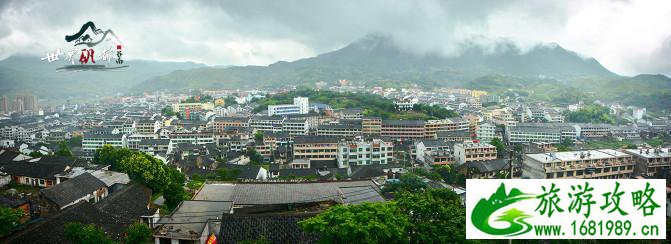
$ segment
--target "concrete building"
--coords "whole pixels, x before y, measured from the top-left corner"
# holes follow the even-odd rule
[[[383,120],[381,127],[381,136],[386,137],[393,138],[398,140],[417,139],[425,137],[425,122],[416,120]]]
[[[425,126],[425,138],[436,138],[438,132],[449,131],[469,131],[469,121],[462,118],[447,118],[449,119],[434,120],[430,120],[426,121]]]
[[[215,132],[220,133],[224,131],[228,127],[239,127],[243,128],[249,126],[249,121],[250,119],[246,117],[216,117],[211,123],[211,127]]]
[[[370,117],[364,117],[362,121],[362,134],[369,136],[377,136],[381,135],[382,127],[382,121],[380,118]]]
[[[157,120],[146,119],[142,119],[135,122],[135,130],[134,128],[135,133],[144,134],[152,134],[156,133],[160,129],[162,124],[161,121]]]
[[[610,149],[601,149],[597,150],[559,152],[532,154],[525,154],[523,162],[523,178],[542,179],[565,178],[588,178],[607,179],[630,178],[634,171],[634,161],[631,155],[618,151]]]
[[[633,156],[636,163],[636,174],[645,175],[653,177],[660,173],[668,172],[671,165],[671,148],[656,148],[654,149],[628,149],[624,150],[624,152]]]
[[[496,147],[492,145],[487,143],[477,142],[469,141],[471,142],[458,143],[454,145],[454,155],[456,162],[460,165],[468,162],[479,161],[493,160],[497,158],[497,152]]]
[[[308,133],[310,129],[308,119],[304,118],[291,118],[283,121],[282,126],[282,132],[286,133],[290,135],[308,135]]]
[[[173,103],[172,106],[173,112],[178,113],[188,111],[186,110],[193,112],[193,111],[206,110],[213,110],[214,108],[214,104],[212,103]]]
[[[544,142],[556,144],[566,139],[569,140],[576,140],[578,136],[578,132],[575,127],[568,124],[556,123],[519,123],[515,126],[506,126],[506,138],[507,142],[512,144],[517,143],[540,142]]]
[[[328,124],[320,125],[317,129],[317,135],[320,136],[347,137],[351,137],[358,136],[362,134],[362,127],[361,123],[340,123],[336,124]]]
[[[363,140],[347,142],[342,142],[338,144],[338,154],[337,158],[338,162],[338,167],[343,168],[356,165],[387,164],[392,162],[393,158],[393,142],[386,142],[379,139],[374,139],[372,140]]]
[[[282,125],[285,119],[284,117],[280,116],[253,116],[249,121],[249,127],[256,130],[266,132],[272,132],[277,133],[282,131]]]
[[[309,99],[306,97],[296,97],[293,99],[295,103],[291,104],[269,105],[268,108],[268,116],[279,115],[305,114],[309,113]]]
[[[170,142],[169,143],[169,149],[168,153],[172,152],[176,148],[177,148],[179,144],[192,144],[197,145],[210,144],[214,144],[214,138],[212,133],[200,132],[176,132],[169,135]]]
[[[123,147],[127,147],[126,134],[120,133],[84,133],[82,140],[82,151],[90,153],[94,153],[98,149],[102,148],[105,145],[109,145],[120,148]]]
[[[479,125],[476,131],[476,138],[479,140],[483,142],[489,142],[496,137],[496,126],[492,124],[488,123],[484,123]]]
[[[582,124],[575,124],[574,126],[580,138],[601,138],[610,136],[611,134],[612,125],[606,124],[605,124],[580,123]]]
[[[304,136],[302,137],[295,137],[293,147],[293,155],[294,159],[308,159],[312,161],[317,160],[335,160],[337,159],[339,139],[334,137],[324,137]]]
[[[454,143],[451,143],[440,140],[422,140],[420,141],[416,141],[413,146],[412,155],[415,159],[426,164],[432,164],[436,165],[441,164],[450,164],[455,162],[453,151]]]

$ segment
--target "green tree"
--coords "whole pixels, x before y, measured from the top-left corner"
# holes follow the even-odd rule
[[[616,121],[616,117],[610,114],[610,109],[606,107],[596,104],[585,105],[582,109],[576,111],[570,112],[570,111],[565,114],[566,118],[569,122],[582,123],[605,123],[614,124]]]
[[[125,239],[125,244],[142,244],[149,243],[153,233],[151,228],[143,223],[137,222],[131,225],[126,229],[127,236]]]
[[[240,173],[241,173],[240,169],[235,168],[233,169],[228,169],[222,168],[217,170],[217,176],[216,176],[218,180],[227,181],[233,181],[237,180]]]
[[[20,219],[24,216],[24,212],[20,209],[14,209],[6,207],[0,207],[0,236],[4,236],[16,227],[19,223]]]
[[[82,244],[110,244],[114,243],[102,230],[91,224],[84,225],[80,223],[74,223],[73,222],[65,224],[65,233],[66,239],[73,243]]]
[[[490,143],[492,145],[496,147],[497,151],[497,156],[498,158],[502,158],[506,157],[507,153],[507,147],[500,138],[493,138]]]
[[[320,243],[407,243],[406,230],[410,224],[407,215],[403,214],[396,204],[392,203],[380,202],[382,203],[366,203],[350,205],[337,205],[314,217],[299,222],[299,224],[305,231],[312,232],[318,232],[321,236]]]
[[[173,183],[172,183],[164,190],[163,195],[163,196],[165,200],[166,207],[170,210],[171,210],[177,207],[182,201],[186,199],[188,195],[186,193],[183,186],[179,184]]]
[[[395,199],[398,207],[408,216],[410,223],[406,232],[409,237],[411,243],[463,243],[465,240],[465,209],[461,207],[461,198],[451,190],[447,189],[427,189],[425,192],[415,193],[404,192],[399,194]]]
[[[161,111],[162,115],[166,117],[171,117],[176,115],[176,114],[173,110],[171,106],[168,106],[164,107]]]
[[[247,150],[246,154],[250,159],[250,164],[253,165],[258,165],[262,164],[263,160],[263,156],[254,149],[252,148]]]
[[[59,156],[72,157],[72,153],[69,148],[66,142],[65,141],[61,141],[60,143],[59,141],[58,149],[55,153],[55,155]]]
[[[385,194],[386,193],[411,192],[418,192],[423,190],[428,187],[427,183],[420,177],[414,174],[410,173],[405,174],[401,175],[398,182],[393,182],[387,183],[382,190]]]
[[[101,148],[96,150],[95,155],[94,153],[93,163],[97,164],[106,165],[110,165],[112,170],[119,170],[119,163],[126,158],[136,153],[138,153],[126,148],[115,148],[109,144],[104,146]]]
[[[119,164],[119,168],[124,172],[128,174],[131,179],[139,181],[151,189],[155,192],[162,192],[165,187],[169,186],[172,180],[171,177],[174,177],[174,173],[170,171],[169,167],[164,165],[161,161],[152,157],[152,156],[141,153],[136,153],[129,157],[125,157]]]
[[[29,156],[34,158],[38,158],[43,156],[44,155],[40,152],[38,151],[34,151],[30,153]]]
[[[256,131],[256,133],[254,135],[254,139],[258,142],[263,142],[263,136],[264,136],[262,131]]]
[[[573,146],[574,146],[573,140],[568,139],[564,138],[566,139],[562,139],[561,143],[556,146],[557,150],[561,152],[567,151],[571,151]]]

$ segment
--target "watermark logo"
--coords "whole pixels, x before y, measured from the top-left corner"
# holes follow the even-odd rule
[[[105,30],[97,28],[94,22],[90,21],[83,24],[75,33],[65,36],[65,41],[73,47],[64,49],[58,48],[52,52],[47,52],[45,56],[41,60],[51,63],[61,60],[67,64],[56,69],[58,71],[120,71],[130,67],[122,60],[124,45],[116,34],[110,29]]]
[[[510,208],[501,215],[495,218],[493,215],[498,210],[518,202],[534,198],[533,196],[522,192],[518,189],[514,188],[508,193],[506,193],[505,184],[501,183],[500,187],[487,199],[483,198],[477,203],[472,212],[471,219],[474,226],[480,230],[488,234],[495,235],[514,236],[526,233],[531,231],[531,225],[524,220],[532,216],[516,208]],[[491,220],[505,222],[510,225],[506,228],[498,228],[494,227],[489,224]]]
[[[467,221],[466,235],[468,239],[666,239],[666,191],[665,180],[619,179],[564,179],[560,180],[540,179],[490,180],[468,179],[466,203]]]

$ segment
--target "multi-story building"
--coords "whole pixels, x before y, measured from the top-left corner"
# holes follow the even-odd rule
[[[310,129],[308,119],[302,118],[288,118],[290,119],[285,119],[282,124],[282,131],[290,135],[307,135]]]
[[[471,142],[457,143],[454,146],[454,155],[457,163],[461,165],[468,162],[476,161],[480,161],[493,160],[497,158],[497,152],[496,147],[492,145],[487,143],[477,142],[469,141]]]
[[[519,123],[515,126],[506,126],[506,140],[512,144],[517,143],[540,142],[546,142],[555,144],[560,143],[564,140],[574,140],[578,137],[578,133],[575,127],[567,124],[557,123]]]
[[[236,127],[241,128],[248,127],[250,119],[246,117],[217,117],[211,122],[211,126],[214,131],[218,133],[222,132],[228,127]]]
[[[296,97],[292,100],[295,102],[291,104],[269,105],[268,107],[268,116],[279,115],[305,114],[309,113],[309,99],[306,97]]]
[[[492,139],[496,138],[496,126],[492,124],[488,123],[484,123],[479,125],[476,131],[476,138],[481,141],[484,142],[490,142],[493,140]]]
[[[249,121],[249,127],[256,130],[266,132],[282,132],[282,123],[284,122],[285,118],[281,116],[253,116]]]
[[[446,131],[469,131],[469,121],[462,118],[447,118],[449,119],[434,120],[430,120],[426,121],[425,126],[425,138],[436,138],[437,132]]]
[[[210,144],[214,143],[214,138],[213,133],[203,132],[174,132],[169,135],[170,142],[169,145],[169,153],[176,148],[180,144],[193,144],[197,145]]]
[[[640,139],[640,131],[637,126],[633,125],[629,126],[625,125],[620,125],[622,126],[615,126],[611,128],[611,136],[620,138],[625,139]]]
[[[369,136],[377,136],[381,135],[382,127],[382,121],[380,118],[370,117],[364,117],[362,121],[362,134]]]
[[[453,152],[453,143],[446,142],[441,140],[422,140],[414,143],[412,156],[417,160],[429,164],[452,164],[455,160]]]
[[[351,108],[349,109],[343,109],[339,111],[339,117],[340,119],[351,120],[359,120],[363,119],[363,114],[364,110],[359,108]]]
[[[320,125],[317,129],[317,135],[320,136],[347,137],[352,137],[357,136],[362,134],[362,127],[361,123],[340,123],[336,124],[328,124]]]
[[[656,175],[665,171],[668,172],[671,165],[671,148],[657,148],[653,149],[628,149],[624,150],[624,152],[633,156],[636,163],[636,174],[651,176],[656,176]]]
[[[425,122],[416,120],[382,120],[381,136],[386,137],[402,140],[424,138],[425,136]]]
[[[207,102],[205,103],[176,103],[172,104],[172,108],[175,113],[183,112],[188,110],[189,111],[209,110],[213,110],[214,108],[214,104],[212,103]]]
[[[384,141],[379,139],[374,139],[372,140],[363,140],[347,142],[342,142],[338,144],[337,155],[338,165],[341,169],[349,166],[360,165],[383,164],[387,164],[393,162],[393,143]]]
[[[610,149],[601,149],[597,150],[559,152],[532,154],[527,154],[524,156],[522,172],[524,177],[535,179],[570,178],[588,178],[607,179],[628,178],[634,173],[634,161],[632,155]]]
[[[586,123],[582,124],[575,124],[574,126],[576,130],[578,135],[582,138],[597,138],[608,137],[611,133],[612,126],[608,124],[597,124]]]
[[[10,111],[10,102],[7,96],[0,96],[0,113],[9,113]]]
[[[135,122],[135,133],[144,134],[152,134],[156,133],[160,129],[162,124],[161,122],[157,120],[146,119],[142,119]]]
[[[123,147],[127,147],[126,134],[122,133],[96,133],[88,132],[83,135],[82,141],[82,151],[88,153],[94,153],[98,149],[102,148],[105,145],[109,145],[120,148]]]
[[[441,131],[437,133],[436,139],[451,142],[458,142],[469,141],[473,139],[471,135],[468,131]]]
[[[293,147],[293,155],[294,159],[308,159],[312,161],[317,160],[337,160],[338,148],[339,139],[334,137],[305,136],[301,137],[295,137]]]
[[[44,131],[44,127],[37,123],[28,123],[24,124],[20,123],[11,123],[12,122],[0,126],[0,138],[30,143],[36,142],[38,132]]]

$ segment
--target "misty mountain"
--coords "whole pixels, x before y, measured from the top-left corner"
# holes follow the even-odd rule
[[[419,54],[399,48],[390,37],[379,35],[371,35],[340,49],[313,57],[289,62],[282,61],[266,66],[238,66],[223,68],[201,68],[183,71],[176,71],[166,75],[154,78],[140,85],[139,89],[150,90],[161,88],[182,89],[228,87],[273,87],[287,84],[310,85],[318,81],[334,82],[341,79],[351,80],[358,84],[371,85],[395,83],[415,83],[425,87],[440,86],[460,86],[476,78],[489,75],[501,75],[533,79],[542,78],[546,79],[569,80],[590,77],[603,77],[614,78],[619,77],[605,68],[593,58],[585,58],[556,44],[539,45],[525,53],[510,42],[501,42],[492,47],[483,47],[476,45],[465,45],[459,55],[449,56],[435,53]]]
[[[173,71],[204,67],[204,65],[191,62],[164,62],[140,60],[125,60],[124,64],[129,64],[128,68],[124,71],[55,72],[63,63],[50,63],[43,61],[38,57],[28,56],[13,56],[0,61],[0,95],[12,95],[28,93],[35,94],[41,98],[58,99],[69,97],[82,98],[90,98],[98,96],[112,95],[119,92],[125,93],[139,84],[152,77],[168,74]]]

